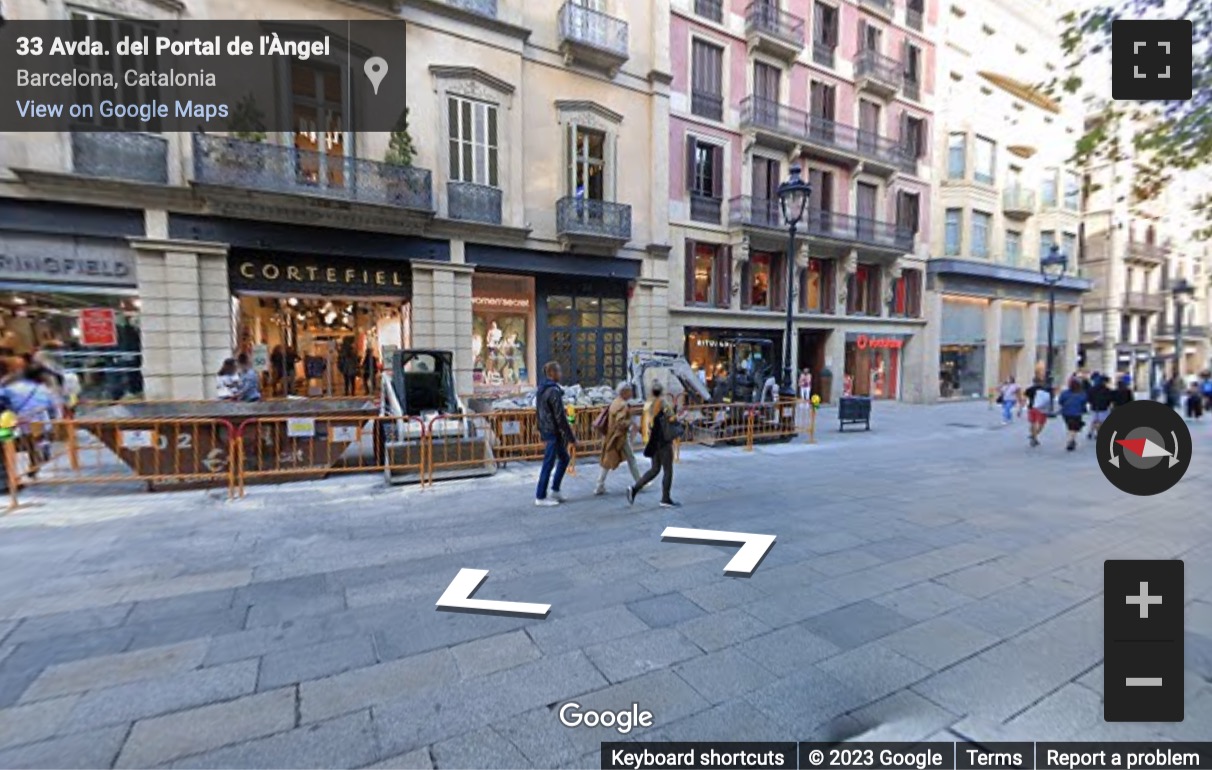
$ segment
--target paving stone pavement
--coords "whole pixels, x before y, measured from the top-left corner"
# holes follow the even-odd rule
[[[230,503],[212,491],[105,497],[67,488],[0,519],[0,767],[596,767],[602,740],[971,739],[1212,739],[1212,522],[1206,502],[1212,494],[1212,420],[1192,424],[1196,452],[1184,481],[1160,498],[1128,497],[1104,481],[1088,443],[1067,454],[1055,424],[1038,450],[1028,449],[1022,422],[1004,429],[983,402],[927,407],[877,403],[873,431],[837,434],[823,411],[818,443],[683,451],[674,488],[685,507],[662,510],[651,492],[627,507],[620,475],[605,498],[592,496],[593,468],[583,465],[564,487],[572,502],[549,510],[531,506],[534,466],[511,465],[492,479],[444,483],[433,489],[391,488],[370,477],[251,489],[246,499]],[[1102,711],[1102,561],[1108,558],[1185,558],[1187,564],[1186,722],[1175,725],[1105,724]],[[722,569],[736,548],[660,542],[666,525],[776,534],[779,541],[751,578],[727,578]],[[476,597],[553,604],[547,620],[436,612],[435,600],[461,567],[491,571]],[[585,709],[643,708],[654,712],[654,726],[629,732],[560,726],[557,711],[572,700]]]

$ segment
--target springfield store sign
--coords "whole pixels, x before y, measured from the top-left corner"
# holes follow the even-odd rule
[[[0,281],[99,285],[104,286],[136,286],[136,281],[133,255],[125,245],[69,237],[17,236],[0,236]]]

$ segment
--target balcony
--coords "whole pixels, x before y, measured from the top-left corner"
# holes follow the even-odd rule
[[[1182,330],[1184,341],[1193,341],[1207,338],[1209,331],[1207,326],[1195,324],[1184,324]],[[1172,339],[1176,336],[1174,324],[1165,324],[1158,327],[1154,338],[1163,338]]]
[[[482,16],[493,19],[497,18],[498,12],[498,5],[497,0],[445,0],[447,5]]]
[[[754,133],[756,141],[767,146],[790,151],[799,148],[817,157],[853,168],[861,163],[866,169],[887,177],[899,170],[909,172],[916,170],[916,162],[903,147],[893,140],[766,99],[750,96],[741,101],[741,127]]]
[[[836,46],[814,41],[812,49],[812,57],[815,64],[832,69],[835,67],[836,50]]]
[[[200,185],[306,198],[330,200],[430,213],[433,209],[431,172],[425,169],[392,165],[381,162],[303,150],[290,147],[204,134],[193,134],[194,183]]]
[[[604,71],[612,77],[629,58],[628,24],[624,21],[599,11],[571,2],[565,2],[559,13],[560,49],[566,64],[579,64]]]
[[[905,98],[914,101],[921,102],[921,85],[920,81],[904,77],[902,85],[902,91]]]
[[[1125,257],[1129,260],[1139,263],[1153,266],[1160,265],[1165,262],[1168,249],[1160,244],[1137,241],[1128,241]]]
[[[798,229],[811,240],[836,243],[847,246],[859,246],[865,249],[901,254],[913,251],[915,238],[912,231],[888,222],[827,211],[810,210]],[[730,201],[730,224],[735,227],[784,232],[786,228],[778,201],[739,195]]]
[[[905,22],[908,27],[917,31],[922,31],[924,28],[924,15],[922,9],[917,9],[910,7],[906,7],[906,17]]]
[[[167,139],[157,135],[138,133],[75,131],[71,134],[72,168],[74,174],[102,179],[148,184],[168,185]]]
[[[780,10],[774,0],[758,0],[749,4],[746,10],[746,33],[750,51],[758,50],[783,59],[794,60],[805,45],[805,25],[803,19]]]
[[[855,70],[858,88],[885,98],[891,98],[900,90],[903,80],[903,75],[898,61],[873,50],[863,49],[855,59]]]
[[[1165,307],[1165,296],[1159,292],[1124,292],[1123,297],[1123,306],[1125,310],[1144,312],[1162,312]]]
[[[617,249],[631,239],[631,206],[623,204],[568,196],[558,200],[556,206],[557,233],[566,248],[579,245],[586,246]]]
[[[447,215],[449,219],[495,225],[502,225],[502,208],[503,194],[501,189],[486,185],[450,180],[447,184]]]
[[[893,5],[892,0],[860,0],[860,6],[891,20],[893,16]]]
[[[724,113],[723,100],[722,95],[696,90],[692,90],[691,97],[691,111],[694,115],[711,120],[722,121]]]
[[[1003,191],[1003,212],[1007,218],[1015,220],[1024,220],[1035,214],[1035,195],[1034,191],[1017,187],[1009,187]]]
[[[690,217],[692,221],[717,225],[721,224],[722,199],[708,196],[691,194],[690,199]]]

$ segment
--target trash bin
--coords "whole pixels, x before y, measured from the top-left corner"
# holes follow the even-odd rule
[[[866,430],[870,430],[871,398],[867,397],[849,396],[840,398],[839,405],[839,431],[844,432],[845,426],[849,424],[864,424]]]

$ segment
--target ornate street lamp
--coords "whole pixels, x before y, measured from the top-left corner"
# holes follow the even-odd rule
[[[789,178],[779,186],[777,192],[783,217],[788,227],[789,240],[786,258],[787,274],[786,324],[783,357],[783,375],[780,392],[782,398],[794,399],[796,395],[792,369],[792,342],[795,288],[794,284],[796,251],[796,231],[799,223],[803,218],[812,189],[810,184],[804,181],[801,176],[801,165],[795,164],[790,167]]]
[[[1058,245],[1054,243],[1051,247],[1048,254],[1041,257],[1040,262],[1040,269],[1043,279],[1049,288],[1049,304],[1048,333],[1045,376],[1046,383],[1050,396],[1050,412],[1054,411],[1053,367],[1054,355],[1054,322],[1056,285],[1064,275],[1067,267],[1068,258],[1060,250]]]

